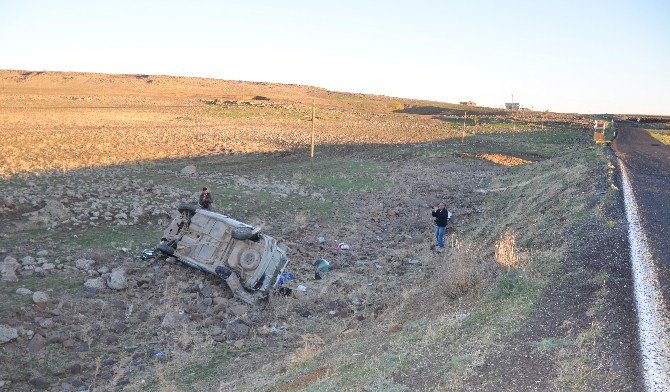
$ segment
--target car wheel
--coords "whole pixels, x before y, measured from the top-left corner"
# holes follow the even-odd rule
[[[179,205],[177,209],[181,213],[187,212],[193,215],[196,213],[197,207],[193,205],[184,203],[184,204]]]
[[[237,227],[233,229],[231,234],[232,238],[240,240],[248,240],[254,235],[253,230],[253,228],[247,227]]]
[[[156,248],[156,250],[168,256],[173,256],[174,254],[175,249],[165,244],[159,244]]]

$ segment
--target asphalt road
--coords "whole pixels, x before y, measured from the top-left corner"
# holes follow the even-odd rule
[[[619,126],[619,131],[613,146],[617,156],[624,162],[628,171],[633,190],[640,212],[641,224],[646,234],[651,253],[660,274],[661,285],[666,304],[670,304],[670,146],[664,145],[659,141],[652,137],[644,130],[631,123],[621,122]]]

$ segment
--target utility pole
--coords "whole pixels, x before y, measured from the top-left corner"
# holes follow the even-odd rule
[[[312,116],[312,121],[311,119],[312,124],[311,141],[311,162],[315,161],[314,160],[315,146],[315,99],[313,99]]]
[[[467,112],[464,112],[464,119],[463,126],[462,139],[461,143],[463,144],[464,143],[465,131],[466,124]]]

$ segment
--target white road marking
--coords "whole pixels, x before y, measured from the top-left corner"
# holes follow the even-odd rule
[[[629,228],[629,237],[632,267],[634,292],[637,310],[639,335],[645,386],[646,391],[670,391],[670,322],[667,315],[668,309],[665,304],[661,292],[656,267],[648,247],[647,237],[640,223],[640,218],[638,208],[625,165],[620,159],[618,162],[621,169],[624,201]]]

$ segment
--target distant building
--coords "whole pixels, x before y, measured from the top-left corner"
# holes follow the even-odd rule
[[[520,109],[520,105],[521,104],[512,102],[513,103],[505,103],[505,108],[508,110],[514,111],[518,111]]]
[[[461,105],[470,106],[477,106],[475,102],[471,101],[463,101],[465,102],[460,102]]]

